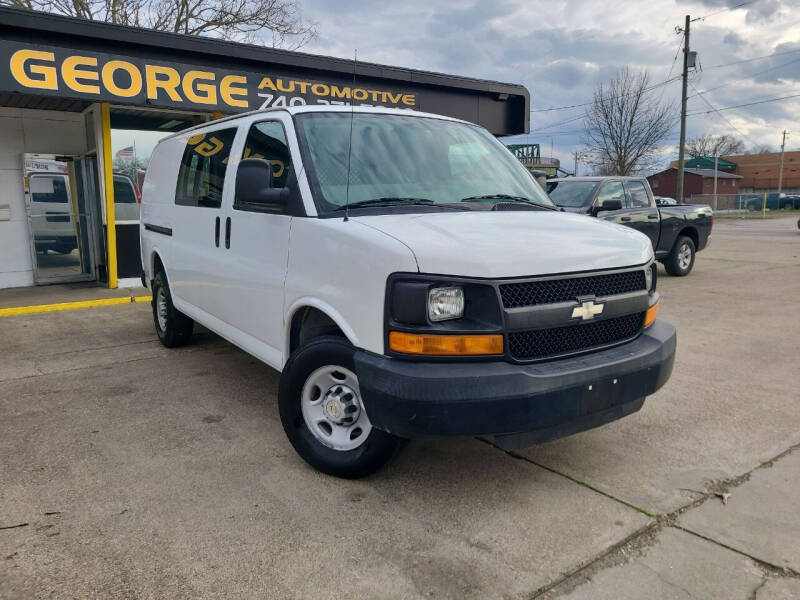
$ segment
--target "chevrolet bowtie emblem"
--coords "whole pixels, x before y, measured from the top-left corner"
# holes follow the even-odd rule
[[[587,301],[584,301],[574,308],[572,312],[572,319],[579,318],[583,320],[589,320],[593,319],[595,315],[599,315],[603,312],[604,304],[596,304],[592,299]]]

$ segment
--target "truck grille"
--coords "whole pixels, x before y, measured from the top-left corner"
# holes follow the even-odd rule
[[[626,293],[646,289],[646,283],[643,269],[636,269],[631,271],[571,278],[531,281],[500,285],[500,293],[505,309],[577,300],[579,296],[592,295],[599,297]]]
[[[508,345],[510,354],[513,359],[521,361],[532,360],[589,350],[625,341],[637,335],[643,326],[645,313],[642,312],[588,323],[541,330],[532,330],[508,333]]]

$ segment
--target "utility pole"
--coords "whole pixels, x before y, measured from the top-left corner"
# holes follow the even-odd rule
[[[681,205],[684,200],[684,159],[686,132],[687,92],[688,80],[688,74],[690,50],[690,16],[686,14],[685,21],[685,26],[683,30],[684,36],[682,86],[680,128],[679,156],[678,163],[676,200]]]
[[[787,135],[787,130],[783,130],[783,134],[781,148],[780,162],[778,182],[778,202],[780,202],[780,194],[782,190],[782,180],[784,164],[784,159],[785,143]]]

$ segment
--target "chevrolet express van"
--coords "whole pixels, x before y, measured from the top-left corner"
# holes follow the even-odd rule
[[[154,325],[159,338],[168,348],[188,342],[196,321],[281,372],[278,405],[283,428],[299,455],[318,470],[341,477],[360,477],[375,471],[391,458],[406,439],[427,436],[491,436],[500,448],[515,449],[592,428],[635,412],[671,375],[676,343],[675,328],[656,319],[659,299],[652,246],[648,237],[630,228],[559,211],[519,161],[487,131],[470,123],[430,114],[385,108],[304,106],[254,112],[201,125],[163,139],[153,151],[143,189],[141,241],[144,282],[152,289]]]

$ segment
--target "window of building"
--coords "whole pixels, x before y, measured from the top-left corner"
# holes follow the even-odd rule
[[[175,202],[178,205],[217,208],[221,207],[224,180],[230,151],[237,129],[230,128],[194,135],[188,139],[179,170]]]

